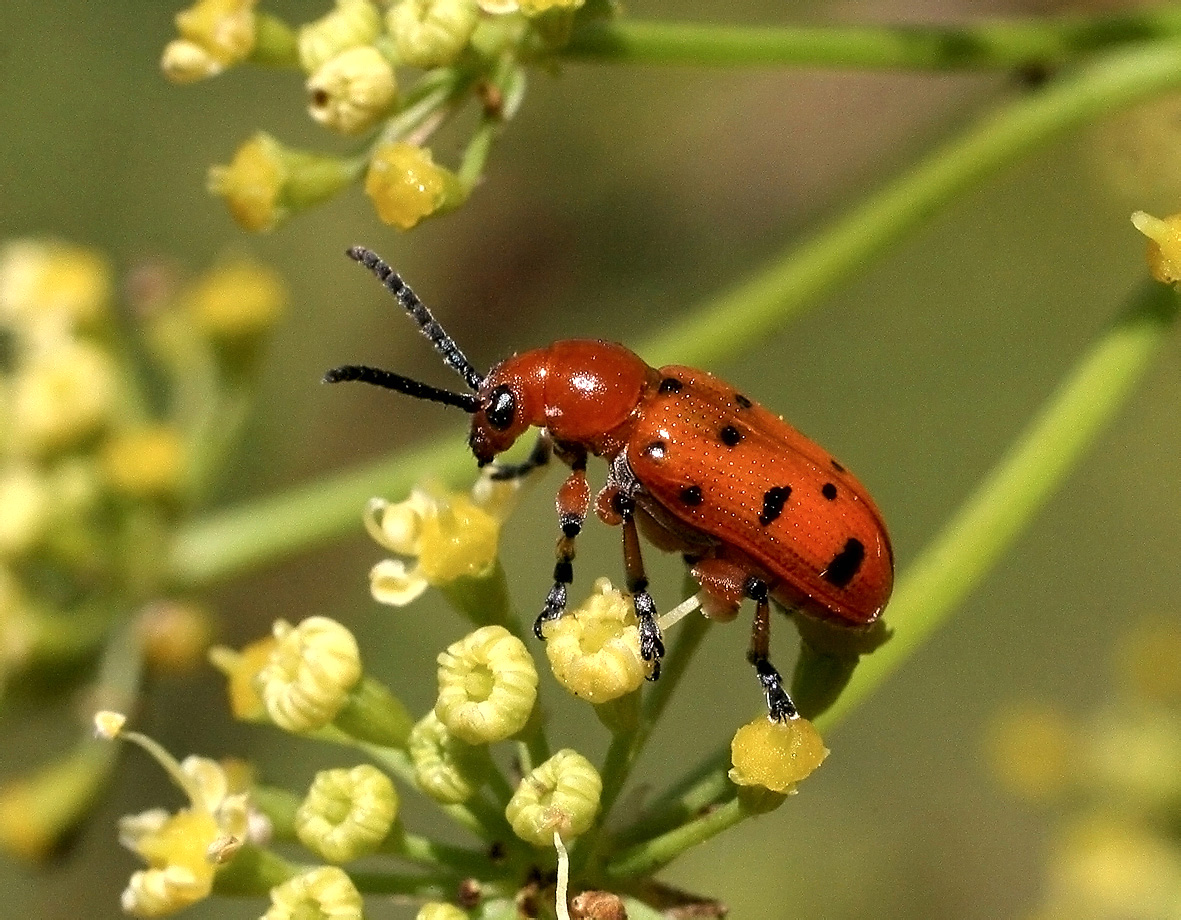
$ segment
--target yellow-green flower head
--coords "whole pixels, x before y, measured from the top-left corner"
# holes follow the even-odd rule
[[[1181,214],[1176,214],[1161,220],[1139,210],[1132,215],[1132,222],[1136,228],[1148,238],[1147,259],[1150,272],[1154,279],[1163,283],[1174,284],[1181,282]]]
[[[176,14],[176,24],[181,37],[166,46],[160,66],[168,79],[176,83],[188,83],[214,76],[249,56],[254,47],[256,35],[255,6],[258,0],[200,0],[191,7]]]
[[[368,0],[336,0],[335,8],[323,17],[301,27],[298,36],[298,46],[300,65],[306,73],[314,73],[332,58],[349,49],[372,44],[381,32],[381,17],[376,7]]]
[[[808,720],[800,718],[777,722],[764,717],[759,717],[738,730],[731,742],[732,768],[729,772],[730,780],[740,786],[758,786],[780,794],[794,794],[797,784],[819,767],[829,752],[818,733]]]
[[[113,491],[134,498],[152,498],[173,496],[178,493],[184,481],[185,465],[185,448],[179,431],[171,425],[151,425],[114,433],[104,444],[100,454],[100,468],[107,483]]]
[[[386,28],[393,37],[399,62],[405,65],[427,69],[453,63],[466,47],[478,23],[480,10],[474,0],[401,0],[386,13]]]
[[[203,274],[182,296],[182,304],[200,331],[214,341],[229,342],[254,339],[270,330],[285,312],[289,299],[288,289],[280,275],[269,267],[250,259],[235,258]]]
[[[466,199],[466,193],[456,174],[435,164],[429,150],[401,141],[380,146],[369,164],[365,180],[365,189],[382,221],[403,230],[411,229],[428,216],[456,206]]]
[[[192,755],[179,764],[159,744],[138,733],[120,734],[142,747],[163,767],[189,798],[190,806],[172,814],[160,808],[119,820],[119,841],[141,857],[150,868],[134,873],[120,899],[124,912],[145,917],[165,916],[209,896],[218,863],[250,835],[250,813],[245,795],[235,792],[225,769],[218,762]]]
[[[587,759],[572,749],[563,749],[525,776],[505,809],[506,817],[518,837],[539,847],[553,847],[555,831],[565,842],[577,837],[592,827],[599,809],[602,784],[599,774]]]
[[[272,904],[260,920],[361,920],[363,913],[363,899],[347,873],[335,866],[324,866],[308,871],[273,888],[270,893]]]
[[[346,162],[336,158],[288,148],[261,131],[240,147],[229,165],[210,167],[206,185],[210,192],[224,198],[234,220],[245,229],[257,232],[271,231],[291,214],[328,198],[353,180],[353,173]]]
[[[482,477],[470,496],[456,492],[436,494],[424,489],[414,489],[406,500],[394,504],[376,497],[367,504],[364,516],[365,528],[377,543],[400,555],[418,558],[412,570],[401,560],[382,560],[370,573],[371,592],[378,602],[402,607],[419,597],[430,585],[441,586],[463,577],[483,577],[492,572],[497,558],[501,524],[511,508],[517,485],[507,490],[481,486]]]
[[[329,724],[344,706],[353,687],[361,680],[362,672],[359,651],[355,638],[344,626],[326,617],[310,617],[295,627],[281,620],[274,624],[273,632],[277,643],[257,678],[260,695],[270,718],[278,726],[292,732],[314,731]]]
[[[480,758],[476,749],[452,735],[432,710],[413,727],[408,740],[408,751],[414,766],[416,786],[431,799],[442,804],[457,804],[467,801],[478,791],[480,784]]]
[[[296,833],[302,843],[311,850],[333,863],[343,863],[373,852],[389,834],[398,812],[398,796],[390,778],[374,766],[363,764],[351,769],[332,769],[318,772],[295,817]]]
[[[328,60],[311,75],[306,84],[309,101],[308,111],[313,119],[326,127],[346,135],[362,133],[374,125],[392,109],[397,95],[394,69],[375,47],[367,45],[349,49]]]
[[[52,346],[28,356],[12,382],[11,441],[18,453],[25,455],[40,455],[73,447],[93,435],[107,423],[118,397],[117,373],[114,362],[106,351],[85,341],[64,339]]]
[[[484,12],[495,15],[519,12],[529,15],[538,15],[551,10],[566,10],[573,11],[583,6],[585,0],[478,0],[478,4]]]
[[[419,910],[416,915],[416,920],[468,920],[469,914],[457,906],[447,902],[426,902]]]
[[[238,651],[222,646],[215,646],[209,650],[209,661],[228,678],[227,689],[232,716],[241,720],[262,720],[266,715],[266,707],[258,690],[260,673],[269,665],[272,653],[278,645],[278,639],[270,636],[249,644]]]
[[[538,678],[534,664],[523,642],[498,625],[481,627],[438,655],[438,677],[439,693],[434,709],[435,714],[453,735],[470,744],[489,744],[506,739],[516,734],[525,726],[536,700]]]
[[[0,557],[10,558],[24,554],[35,546],[44,534],[50,522],[52,498],[45,477],[30,464],[18,460],[0,471],[0,534]]]
[[[605,703],[638,689],[651,669],[640,654],[638,625],[630,597],[615,589],[606,577],[595,581],[594,593],[582,604],[545,627],[545,650],[555,677],[570,692],[594,704]]]
[[[6,243],[0,250],[0,322],[29,338],[40,340],[59,338],[80,326],[91,324],[108,310],[112,287],[110,267],[101,255],[87,248],[48,240],[22,239]]]

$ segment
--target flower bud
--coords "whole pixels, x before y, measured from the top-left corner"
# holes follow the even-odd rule
[[[468,44],[479,20],[479,8],[474,0],[403,0],[386,13],[386,25],[388,32],[393,36],[399,62],[406,65],[427,69],[453,63]]]
[[[482,759],[477,750],[452,735],[432,711],[414,726],[408,739],[408,751],[414,766],[416,785],[431,799],[442,804],[458,804],[466,801],[474,795],[480,786],[479,777]]]
[[[513,736],[523,729],[535,704],[538,678],[535,667],[523,643],[502,627],[494,625],[480,628],[450,647],[438,656],[438,675],[439,693],[434,709],[436,715],[452,734],[470,744],[490,744]]]
[[[214,341],[224,342],[254,339],[271,329],[282,315],[289,299],[287,288],[281,277],[270,268],[249,259],[238,259],[217,267],[203,275],[183,296],[183,305],[199,330]]]
[[[1137,211],[1132,216],[1132,222],[1136,228],[1148,238],[1147,257],[1150,273],[1154,279],[1163,283],[1174,284],[1181,282],[1181,214],[1173,215],[1162,220],[1154,217],[1142,211]]]
[[[77,340],[63,340],[52,347],[33,354],[15,377],[12,396],[11,438],[18,451],[25,454],[43,454],[75,446],[93,434],[106,423],[116,402],[118,387],[115,365],[108,353],[97,346]]]
[[[506,808],[505,815],[517,836],[539,847],[553,847],[555,831],[566,842],[586,832],[592,825],[598,813],[602,786],[600,775],[586,758],[571,749],[563,749],[524,777]]]
[[[100,459],[102,471],[106,480],[114,491],[133,498],[167,497],[178,493],[183,485],[185,461],[185,452],[179,431],[169,425],[156,425],[138,428],[114,434],[103,446]]]
[[[362,673],[358,646],[352,634],[339,623],[324,617],[310,617],[295,627],[278,620],[274,626],[274,635],[278,642],[258,677],[263,702],[272,721],[280,727],[293,732],[313,731],[330,723],[345,705],[350,692],[359,681]]]
[[[829,752],[818,733],[808,720],[799,718],[778,722],[765,717],[760,717],[739,729],[732,740],[731,751],[733,767],[729,772],[730,779],[738,786],[758,786],[776,793],[793,794],[797,784],[818,768]]]
[[[419,910],[416,915],[416,920],[469,920],[469,915],[456,905],[445,902],[426,902]]]
[[[369,0],[336,0],[335,8],[323,17],[302,27],[298,36],[299,62],[306,73],[313,73],[334,57],[351,48],[371,44],[381,31],[381,19],[378,11]]]
[[[314,852],[335,863],[347,862],[374,851],[388,835],[397,814],[398,796],[389,777],[372,765],[363,764],[351,769],[333,769],[318,772],[307,795],[297,811],[295,818],[296,833],[302,843]]]
[[[333,157],[286,148],[269,135],[260,132],[240,147],[229,165],[210,167],[207,184],[210,192],[224,198],[235,221],[245,229],[260,232],[272,230],[291,214],[327,199],[354,179],[354,171],[347,162]]]
[[[325,866],[313,869],[271,888],[271,905],[261,920],[361,920],[363,913],[363,900],[347,873],[337,867]]]
[[[176,24],[182,38],[166,46],[161,66],[166,78],[177,83],[186,83],[214,76],[249,56],[254,47],[256,26],[254,8],[257,0],[199,0],[194,5],[176,15]]]
[[[382,221],[406,231],[430,215],[458,206],[468,196],[456,175],[434,163],[429,150],[403,142],[381,145],[370,162],[365,181],[365,189]]]
[[[581,605],[545,627],[545,650],[556,678],[570,692],[594,704],[605,703],[638,689],[651,669],[640,654],[638,625],[631,599],[612,587],[609,580],[601,578],[596,581],[593,594]]]
[[[397,92],[393,68],[374,47],[365,45],[349,49],[330,59],[314,72],[305,85],[310,99],[308,112],[318,123],[346,135],[364,132],[389,112],[393,106]]]

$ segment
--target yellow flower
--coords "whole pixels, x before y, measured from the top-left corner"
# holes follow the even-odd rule
[[[829,752],[809,720],[798,718],[775,722],[763,716],[740,728],[732,740],[731,749],[733,767],[729,772],[730,779],[739,786],[759,786],[777,793],[792,794],[796,791],[796,785],[819,767]]]
[[[245,229],[260,232],[272,230],[294,212],[304,209],[329,197],[353,180],[354,172],[348,163],[337,158],[286,148],[271,136],[260,132],[240,147],[229,165],[210,167],[207,182],[208,191],[224,198],[235,221]]]
[[[290,732],[313,731],[330,723],[345,705],[351,691],[360,681],[362,674],[359,651],[355,638],[344,626],[326,617],[309,617],[295,627],[281,620],[275,623],[273,630],[277,643],[257,679],[260,693],[269,716],[276,725]]]
[[[1132,217],[1132,224],[1149,239],[1147,257],[1150,273],[1154,279],[1163,283],[1174,284],[1181,282],[1181,214],[1176,214],[1161,220],[1141,211],[1136,211]]]
[[[79,340],[65,339],[51,347],[31,355],[18,372],[13,383],[12,399],[11,438],[18,451],[24,454],[42,454],[74,446],[96,432],[106,423],[115,404],[118,388],[115,364],[109,354],[97,346]]]
[[[295,826],[297,835],[303,844],[329,861],[336,863],[347,862],[374,851],[389,834],[398,812],[398,796],[390,778],[372,765],[363,764],[351,769],[333,769],[318,772],[304,800],[296,811]]]
[[[570,692],[594,704],[605,703],[638,689],[651,669],[640,654],[638,626],[631,599],[612,587],[609,580],[601,578],[596,581],[593,594],[581,605],[545,627],[545,649],[555,677]]]
[[[187,311],[202,332],[216,341],[231,341],[254,338],[269,331],[285,311],[289,297],[287,287],[278,273],[260,263],[247,259],[235,259],[219,266],[204,274],[184,295],[183,302]]]
[[[185,454],[180,432],[170,425],[154,425],[121,432],[114,435],[104,444],[101,454],[101,467],[107,481],[115,491],[136,498],[164,497],[176,494],[183,485]]]
[[[101,256],[89,249],[53,241],[26,239],[6,243],[0,250],[0,321],[39,339],[55,338],[94,321],[108,310],[112,286],[110,268]]]
[[[509,738],[524,728],[536,700],[537,672],[524,644],[501,626],[485,626],[466,636],[438,656],[438,675],[439,693],[434,709],[436,715],[452,734],[470,744],[489,744]]]
[[[305,72],[313,73],[334,57],[351,48],[371,44],[381,31],[381,18],[379,12],[369,0],[336,0],[335,8],[323,17],[302,27],[299,32],[298,45],[300,63]]]
[[[451,64],[457,59],[469,42],[479,20],[479,8],[474,0],[401,0],[386,13],[386,29],[393,36],[399,62],[403,64],[426,69]]]
[[[406,500],[395,504],[376,497],[367,504],[364,518],[365,526],[371,537],[386,549],[404,556],[418,557],[412,570],[401,560],[386,559],[377,564],[370,573],[371,593],[378,602],[396,606],[405,606],[422,594],[428,586],[442,586],[463,577],[483,577],[493,570],[498,552],[501,523],[511,510],[519,484],[497,483],[482,476],[470,495],[455,492],[436,495],[424,489],[414,489]]]
[[[319,123],[346,135],[361,133],[370,128],[392,109],[397,93],[394,71],[388,61],[373,46],[361,46],[346,50],[321,65],[308,80],[306,86],[309,97],[309,114]]]
[[[176,22],[181,38],[172,42],[166,47],[161,63],[162,70],[167,78],[176,83],[186,83],[214,76],[249,56],[255,45],[256,27],[254,8],[258,0],[200,0],[191,7],[177,14]]]
[[[555,832],[565,842],[586,832],[593,824],[599,809],[602,784],[598,773],[586,758],[571,749],[563,749],[523,778],[506,808],[506,817],[518,837],[540,847],[553,846]]]
[[[365,189],[382,221],[403,230],[411,229],[426,217],[458,205],[466,199],[466,193],[456,175],[434,163],[430,151],[404,142],[381,145],[370,162],[365,181]]]
[[[238,651],[222,646],[216,646],[210,649],[209,658],[212,664],[228,678],[228,692],[231,712],[235,718],[242,720],[260,720],[266,716],[266,707],[256,686],[261,672],[269,664],[272,653],[278,645],[278,639],[272,636],[249,644]]]

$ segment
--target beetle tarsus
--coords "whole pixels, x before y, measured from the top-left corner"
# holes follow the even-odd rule
[[[633,599],[635,610],[639,624],[640,652],[644,661],[652,663],[652,671],[647,680],[656,681],[660,675],[661,660],[665,653],[665,649],[657,618],[657,612],[654,601],[646,590],[640,590],[634,594]]]
[[[535,636],[540,640],[545,641],[544,626],[549,623],[557,620],[564,614],[567,601],[567,583],[556,581],[547,596],[544,607],[540,615],[536,618],[533,629]]]
[[[784,688],[781,676],[777,670],[766,658],[752,660],[759,680],[763,687],[771,720],[777,722],[784,722],[798,717],[798,712],[789,695]]]

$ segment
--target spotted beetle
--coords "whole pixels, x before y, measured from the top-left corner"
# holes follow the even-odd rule
[[[540,428],[537,444],[525,462],[496,467],[495,478],[521,477],[556,456],[572,469],[555,499],[561,531],[552,585],[533,630],[544,641],[543,626],[563,615],[572,578],[575,543],[592,503],[585,470],[590,453],[608,461],[607,482],[595,500],[595,512],[606,524],[622,527],[626,581],[639,623],[641,653],[656,680],[665,650],[641,557],[639,529],[658,549],[681,552],[702,589],[702,611],[714,619],[733,620],[744,598],[757,603],[747,660],[754,666],[774,721],[795,718],[797,711],[769,657],[770,601],[840,626],[865,627],[877,620],[893,589],[893,555],[883,519],[864,487],[830,454],[769,411],[711,374],[685,366],[651,367],[624,346],[596,340],[566,340],[512,356],[481,376],[403,280],[371,250],[354,246],[348,255],[375,273],[473,393],[455,393],[374,367],[350,365],[329,370],[325,382],[359,381],[462,409],[472,415],[469,445],[481,468],[512,446],[529,428]]]

